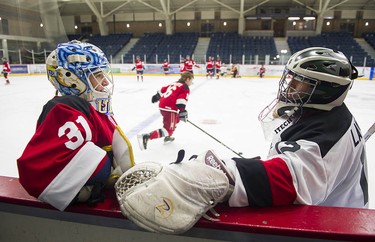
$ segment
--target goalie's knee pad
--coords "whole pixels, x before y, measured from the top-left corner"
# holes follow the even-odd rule
[[[167,165],[151,162],[146,162],[138,164],[131,168],[122,175],[115,184],[116,194],[123,214],[139,226],[149,231],[173,234],[180,234],[190,229],[207,211],[215,206],[218,202],[222,201],[228,192],[229,188],[229,182],[227,176],[220,170],[199,162],[187,161]]]

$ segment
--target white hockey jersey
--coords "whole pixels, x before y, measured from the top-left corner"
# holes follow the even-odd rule
[[[330,111],[323,111],[311,109],[304,109],[302,117],[297,122],[281,132],[273,140],[267,160],[245,159],[234,158],[239,175],[236,179],[237,192],[232,195],[239,197],[231,197],[230,202],[239,200],[243,203],[231,203],[235,206],[275,206],[295,203],[300,204],[347,207],[363,208],[368,206],[367,171],[365,145],[359,126],[345,104]],[[245,193],[247,199],[243,199]],[[237,191],[246,191],[241,193]]]

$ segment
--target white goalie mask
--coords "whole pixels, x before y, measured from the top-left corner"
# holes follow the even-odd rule
[[[51,52],[47,59],[46,64],[48,79],[59,93],[62,95],[76,95],[90,102],[98,112],[108,114],[112,113],[111,97],[113,93],[114,83],[109,63],[103,51],[97,47],[91,44],[77,41],[71,41],[71,42],[59,44],[57,48]]]
[[[328,111],[337,106],[341,106],[353,82],[358,76],[358,71],[346,57],[342,52],[320,47],[313,47],[299,51],[292,55],[288,61],[279,83],[277,98],[259,114],[259,119],[262,123],[263,130],[267,139],[271,136],[277,134],[288,127],[294,122],[298,120],[304,108],[310,108]]]

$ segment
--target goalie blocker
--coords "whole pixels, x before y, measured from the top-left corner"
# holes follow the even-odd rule
[[[193,156],[189,161],[181,162],[183,158],[183,152],[179,151],[179,156],[177,161],[168,165],[164,165],[154,162],[145,162],[137,164],[122,175],[115,184],[116,194],[122,213],[129,219],[139,226],[149,231],[161,233],[174,234],[180,234],[189,230],[209,210],[219,203],[224,201],[229,197],[232,192],[234,184],[234,179],[223,163],[212,151],[208,151],[199,156]]]

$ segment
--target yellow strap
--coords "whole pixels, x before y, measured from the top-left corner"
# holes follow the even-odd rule
[[[129,140],[125,135],[124,133],[118,125],[117,124],[116,128],[123,139],[124,139],[128,146],[130,158],[131,163],[131,167],[133,167],[135,164],[134,159],[134,155],[133,151],[132,146]]]

